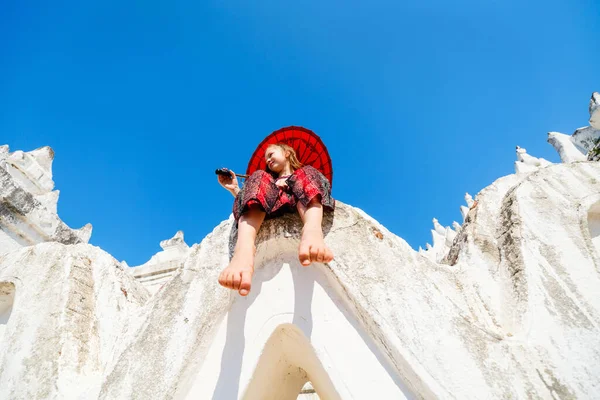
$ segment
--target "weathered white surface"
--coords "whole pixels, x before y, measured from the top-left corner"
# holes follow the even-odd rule
[[[146,301],[148,294],[112,257],[98,248],[83,244],[69,246],[57,243],[45,243],[15,251],[0,257],[0,289],[14,290],[15,297],[9,319],[4,324],[4,332],[0,339],[0,399],[78,399],[89,398],[87,393],[99,384],[103,370],[110,367],[116,351],[128,336],[128,329],[140,313],[140,306]]]
[[[194,245],[181,270],[142,307],[147,297],[145,290],[107,254],[89,245],[40,244],[0,257],[0,282],[14,283],[17,296],[0,345],[0,398],[193,398],[209,398],[214,393],[250,398],[297,393],[307,379],[328,398],[399,398],[410,396],[429,398],[510,398],[593,397],[597,391],[600,362],[598,254],[594,246],[595,208],[600,190],[598,162],[553,165],[528,174],[506,176],[479,193],[446,259],[450,265],[436,264],[417,254],[404,242],[361,211],[338,202],[334,217],[325,218],[326,240],[337,256],[333,263],[301,268],[294,259],[301,223],[294,215],[266,222],[258,238],[256,278],[251,296],[243,299],[218,286],[216,277],[230,256],[231,220],[223,222],[199,245]],[[277,371],[269,360],[282,361],[292,375],[265,394],[265,381]],[[29,376],[39,376],[35,382],[23,386]],[[37,360],[32,364],[22,364],[25,359]]]
[[[349,371],[340,372],[339,354],[327,339],[327,324],[351,324],[337,340],[338,345],[351,344],[352,334],[373,340],[362,357],[387,370],[377,378],[395,382],[386,388],[426,398],[511,398],[592,397],[597,393],[600,354],[597,258],[588,230],[581,227],[588,215],[582,204],[600,191],[600,184],[592,179],[600,173],[600,165],[593,163],[555,164],[530,174],[502,178],[481,192],[450,252],[447,265],[436,264],[416,254],[407,244],[357,209],[338,203],[334,218],[326,220],[327,240],[337,257],[333,263],[302,269],[293,261],[300,224],[294,215],[267,222],[261,231],[257,252],[258,270],[251,297],[242,299],[217,286],[216,278],[222,266],[227,264],[230,221],[223,223],[198,246],[194,246],[184,268],[152,299],[147,320],[105,379],[100,398],[113,398],[119,393],[128,398],[210,396],[214,393],[242,396],[251,386],[263,350],[271,356],[267,340],[291,322],[310,339],[323,371],[313,374],[332,384],[342,398],[356,391]],[[298,365],[305,361],[292,361],[285,348],[276,351],[288,365]],[[156,377],[141,387],[136,383],[145,376]],[[298,375],[290,385],[296,389],[303,383]],[[321,388],[307,373],[318,393]],[[310,336],[305,332],[311,320]],[[307,286],[302,280],[317,282]]]
[[[593,397],[599,382],[591,377],[582,393],[563,384],[582,371],[597,371],[600,366],[597,350],[598,304],[596,293],[598,286],[598,254],[593,248],[585,221],[590,202],[600,191],[598,180],[599,165],[592,163],[579,163],[570,165],[553,166],[532,174],[501,197],[490,187],[479,194],[479,206],[474,210],[457,241],[461,250],[450,254],[450,262],[460,266],[475,278],[483,271],[473,271],[473,266],[489,265],[488,273],[500,286],[485,284],[485,280],[479,280],[475,295],[484,299],[484,309],[490,313],[493,323],[513,335],[511,339],[529,345],[539,353],[540,367],[536,368],[549,386],[554,382],[562,382],[554,389],[567,397],[571,395],[583,398]],[[541,367],[542,363],[556,366],[554,371]],[[501,207],[496,207],[497,201],[501,199]],[[586,339],[595,342],[584,345]]]

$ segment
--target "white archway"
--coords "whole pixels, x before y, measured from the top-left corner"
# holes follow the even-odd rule
[[[243,398],[245,400],[296,400],[305,384],[310,380],[320,398],[334,400],[341,399],[330,378],[317,357],[314,349],[309,340],[297,326],[287,323],[277,327],[267,342]]]
[[[346,300],[345,295],[327,275],[326,269],[315,265],[307,268],[300,265],[297,258],[297,252],[283,254],[264,263],[254,276],[252,290],[248,297],[236,296],[230,310],[221,322],[200,369],[183,387],[187,386],[181,397],[187,400],[206,399],[284,399],[299,400],[355,398],[410,399],[415,397],[406,386],[397,372],[377,346],[376,341],[360,322],[360,317]]]

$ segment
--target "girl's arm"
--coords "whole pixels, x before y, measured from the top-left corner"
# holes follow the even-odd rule
[[[235,197],[236,197],[238,193],[239,193],[241,189],[238,186],[238,188],[228,191]]]

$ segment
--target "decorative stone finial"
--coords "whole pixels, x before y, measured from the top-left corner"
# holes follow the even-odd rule
[[[445,235],[446,233],[446,229],[440,224],[436,218],[433,218],[434,231],[441,235]]]
[[[515,173],[522,173],[531,172],[537,170],[538,168],[545,167],[552,164],[548,161],[542,158],[537,158],[532,156],[528,154],[525,148],[521,148],[520,146],[516,146],[516,150],[517,160],[515,163]]]
[[[469,209],[473,206],[474,202],[474,201],[471,195],[467,192],[466,194],[465,192],[465,200]]]
[[[91,237],[93,228],[92,224],[88,223],[87,224],[82,227],[82,228],[74,230],[74,232],[80,240],[84,243],[89,243],[89,241]]]
[[[163,250],[167,250],[168,248],[175,247],[180,247],[189,248],[189,246],[185,243],[184,239],[184,235],[183,231],[179,230],[171,239],[165,240],[160,242],[160,245]]]

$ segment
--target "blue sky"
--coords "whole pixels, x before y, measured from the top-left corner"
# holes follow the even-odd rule
[[[436,216],[444,226],[461,220],[459,210],[465,192],[476,193],[499,177],[513,172],[514,145],[525,147],[530,154],[558,162],[557,155],[546,141],[546,131],[570,132],[588,123],[587,105],[591,91],[600,90],[600,5],[597,0],[497,1],[316,1],[294,2],[268,1],[180,1],[24,2],[5,0],[0,3],[0,144],[27,151],[47,144],[55,150],[54,173],[56,188],[60,190],[59,216],[74,229],[90,221],[94,227],[91,243],[134,266],[147,261],[159,248],[158,242],[183,229],[188,245],[199,241],[230,213],[233,198],[217,184],[213,169],[223,165],[242,172],[256,145],[270,132],[287,125],[302,125],[318,133],[330,150],[335,173],[333,197],[364,210],[416,248],[430,240],[431,218]]]

